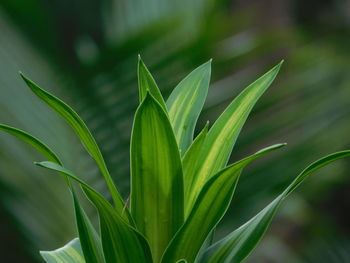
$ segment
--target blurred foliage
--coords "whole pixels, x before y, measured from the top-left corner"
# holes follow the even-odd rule
[[[174,1],[154,0],[125,0],[83,1],[1,0],[0,5],[0,121],[22,128],[43,139],[67,161],[74,155],[76,161],[66,164],[101,190],[105,189],[97,170],[66,125],[27,91],[17,74],[21,70],[42,86],[68,101],[86,121],[100,144],[118,186],[125,196],[128,192],[129,140],[133,112],[137,104],[137,92],[135,67],[137,54],[141,53],[165,95],[189,71],[210,58],[214,59],[211,85],[205,110],[200,120],[200,129],[207,119],[213,121],[234,96],[259,75],[282,58],[287,60],[276,82],[258,104],[243,130],[232,155],[233,161],[268,144],[287,141],[290,147],[257,163],[243,175],[230,213],[224,219],[226,227],[218,230],[219,236],[242,223],[262,207],[308,163],[329,152],[349,148],[350,78],[348,71],[350,65],[349,4],[347,0],[324,0],[320,1],[282,0],[245,1],[213,0]],[[54,177],[47,177],[27,161],[29,156],[35,161],[39,157],[15,140],[0,134],[0,170],[1,238],[1,252],[5,261],[8,251],[19,250],[18,259],[11,258],[11,262],[24,262],[20,257],[35,258],[37,249],[53,249],[71,239],[74,232],[71,204],[64,184]],[[314,176],[293,196],[279,216],[266,239],[251,259],[259,258],[259,262],[285,262],[289,254],[292,262],[303,262],[303,254],[308,262],[317,262],[319,251],[326,253],[325,244],[318,245],[316,241],[331,236],[349,236],[349,214],[343,212],[349,209],[349,161],[342,161]],[[348,241],[339,238],[329,246],[329,251],[336,253],[335,245],[342,252]],[[326,262],[340,262],[335,255]],[[305,244],[312,247],[307,255]],[[54,135],[67,134],[64,138]]]

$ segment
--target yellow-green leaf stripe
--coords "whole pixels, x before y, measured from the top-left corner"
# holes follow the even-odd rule
[[[270,85],[275,78],[281,66],[282,62],[281,62],[257,80],[250,85],[242,92],[233,101],[221,115],[211,128],[208,133],[203,144],[203,148],[198,159],[198,164],[193,175],[190,175],[193,179],[191,187],[191,194],[188,200],[189,207],[192,207],[201,189],[207,180],[217,172],[223,168],[224,168],[227,163],[236,140],[250,112],[257,101]]]
[[[47,263],[85,263],[84,257],[82,251],[79,239],[75,238],[70,242],[63,247],[55,250],[53,251],[41,251],[40,253],[41,255]]]
[[[230,234],[207,249],[204,258],[199,262],[204,263],[242,262],[250,253],[261,239],[266,231],[278,209],[285,198],[303,182],[310,174],[328,164],[340,159],[350,156],[350,150],[343,151],[334,153],[320,159],[310,165],[300,173],[292,183],[275,199],[254,217],[246,223]]]
[[[144,100],[139,107],[136,113],[132,132],[131,151],[131,212],[138,229],[148,240],[151,248],[154,261],[158,262],[165,248],[171,239],[182,224],[184,219],[183,180],[181,160],[176,141],[169,119],[161,106],[153,96],[148,92]]]

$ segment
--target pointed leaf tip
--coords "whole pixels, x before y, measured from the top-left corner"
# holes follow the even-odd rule
[[[284,63],[284,60],[282,59],[274,68],[278,70],[278,72]]]
[[[282,193],[250,220],[224,238],[217,242],[207,249],[201,262],[205,263],[234,262],[242,262],[251,252],[254,249],[265,233],[278,209],[286,197],[290,194],[313,172],[337,160],[350,156],[350,150],[344,150],[346,151],[337,152],[326,156],[312,163],[299,174],[285,189]]]
[[[30,84],[32,84],[32,81],[28,78],[20,71],[19,72],[20,77],[24,80],[29,87],[30,88],[32,89]]]
[[[204,128],[207,132],[209,129],[210,121],[208,120],[205,125]]]
[[[185,258],[189,262],[194,262],[203,243],[213,229],[225,214],[231,201],[241,171],[251,162],[278,148],[283,146],[283,144],[279,144],[267,147],[223,169],[217,173],[209,180],[205,184],[200,190],[200,193],[185,222],[172,240],[163,256],[162,263],[175,262],[179,259]],[[241,262],[239,261],[231,261],[234,262]]]
[[[139,99],[140,103],[145,99],[143,98],[147,95],[146,94],[148,90],[160,104],[162,108],[166,111],[166,106],[164,100],[155,80],[145,64],[141,58],[139,55],[138,60],[137,71],[138,79],[139,95]]]
[[[258,154],[268,152],[281,148],[287,145],[286,143],[280,143],[278,144],[272,145],[261,150],[260,150],[257,152],[255,153]]]
[[[147,67],[146,66],[143,60],[142,59],[141,55],[139,53],[138,56],[138,62],[139,66],[142,65],[143,67]]]
[[[166,113],[159,102],[150,90],[145,91],[143,100],[137,110],[135,115],[131,139],[131,211],[139,231],[149,240],[153,256],[156,263],[161,256],[166,246],[183,222],[183,184],[181,160],[175,137],[170,122]]]
[[[195,69],[182,80],[174,89],[166,102],[168,108],[169,118],[172,124],[179,147],[182,153],[185,153],[193,141],[193,137],[195,126],[205,101],[209,87],[211,72],[211,59]]]
[[[195,167],[191,169],[192,174],[187,176],[192,179],[190,194],[187,201],[189,206],[193,205],[199,191],[207,180],[216,173],[225,167],[239,134],[253,107],[258,100],[269,87],[275,78],[279,70],[280,64],[278,64],[251,84],[237,96],[215,122],[210,129],[203,143],[202,149],[199,153],[198,160]],[[169,111],[169,116],[171,116],[171,111]]]
[[[110,175],[107,167],[101,152],[95,140],[90,131],[85,123],[80,117],[73,109],[61,100],[52,94],[39,87],[36,83],[21,74],[21,76],[27,85],[28,88],[39,98],[49,106],[61,116],[71,127],[80,140],[83,145],[87,151],[93,158],[100,169],[101,172],[104,177],[112,196],[112,198],[118,211],[119,212],[123,211],[124,202],[117,189]],[[128,219],[131,223],[131,220],[128,212],[127,215]]]
[[[37,85],[30,79],[24,75],[25,74],[20,71],[19,73],[21,78],[24,80],[28,87],[32,90],[34,90],[34,87],[35,89]]]
[[[208,61],[203,64],[204,65],[206,66],[210,66],[211,68],[212,60],[213,60],[211,57]]]
[[[279,71],[284,62],[284,60],[282,60],[271,70],[275,70]]]

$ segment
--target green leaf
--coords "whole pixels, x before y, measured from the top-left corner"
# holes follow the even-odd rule
[[[192,183],[193,179],[193,175],[194,175],[198,160],[198,158],[202,150],[203,143],[206,137],[208,131],[209,121],[198,135],[189,148],[185,154],[182,161],[183,166],[184,186],[184,200],[188,200],[190,196]],[[191,208],[188,204],[189,203],[185,202],[185,218],[187,218]]]
[[[195,170],[194,174],[188,176],[193,178],[191,187],[190,196],[187,201],[190,207],[192,207],[200,191],[207,180],[217,172],[223,168],[227,163],[236,140],[250,112],[257,101],[260,97],[270,85],[275,78],[281,66],[282,62],[281,62],[249,86],[242,92],[233,101],[221,115],[209,131],[203,144],[203,149],[199,157],[198,165]]]
[[[60,174],[64,179],[68,186],[72,194],[74,204],[75,212],[79,235],[85,256],[87,258],[86,263],[99,263],[104,262],[102,250],[101,246],[101,242],[95,230],[84,211],[79,203],[77,198],[71,185],[69,181],[65,175]],[[44,156],[49,160],[60,165],[63,165],[56,154],[44,143],[37,138],[22,130],[12,127],[6,125],[0,124],[0,130],[8,133],[16,137],[22,141],[30,145],[37,150]]]
[[[261,239],[270,224],[273,217],[284,199],[305,180],[308,175],[324,166],[337,160],[343,158],[350,156],[350,150],[338,152],[322,158],[310,165],[300,173],[294,181],[273,201],[253,218],[236,230],[210,247],[205,254],[204,259],[200,262],[211,263],[234,262],[241,262],[247,257]]]
[[[75,238],[70,242],[63,247],[53,251],[41,251],[40,253],[41,255],[47,263],[85,263],[84,257],[82,251],[79,239]]]
[[[207,237],[203,243],[197,255],[195,262],[198,263],[199,261],[203,256],[203,255],[207,249],[209,247],[214,243],[215,235],[217,226],[216,225]]]
[[[16,137],[22,141],[30,145],[38,151],[45,157],[50,161],[57,162],[55,163],[61,164],[61,162],[58,157],[46,144],[42,142],[37,138],[24,131],[7,125],[1,124],[0,125],[0,130],[1,130]]]
[[[166,114],[158,102],[148,93],[136,113],[133,127],[131,145],[131,212],[139,231],[146,237],[149,242],[155,262],[158,262],[165,248],[183,222],[183,182],[181,161],[175,137],[170,123]]]
[[[36,95],[46,103],[59,114],[65,119],[75,132],[88,152],[93,158],[96,162],[100,169],[105,179],[110,192],[111,192],[112,198],[119,213],[122,213],[125,205],[110,175],[100,150],[96,142],[91,133],[86,125],[76,112],[70,107],[62,101],[56,97],[40,88],[40,87],[21,73],[21,76],[28,86],[33,92]],[[127,219],[130,220],[129,212],[123,213]]]
[[[106,262],[129,262],[152,263],[152,258],[148,243],[142,235],[137,230],[130,226],[104,197],[84,182],[77,177],[69,170],[59,165],[52,162],[41,162],[36,164],[39,166],[56,171],[64,174],[78,183],[79,183],[82,188],[89,199],[95,206],[98,210],[100,222],[102,244]]]
[[[173,262],[180,259],[185,259],[190,263],[194,262],[203,243],[208,236],[224,215],[231,201],[239,176],[243,168],[252,161],[268,153],[285,145],[286,144],[277,144],[261,150],[254,154],[225,168],[212,177],[204,186],[192,210],[181,229],[177,233],[166,250],[162,259],[162,263]]]
[[[196,123],[205,101],[209,86],[211,71],[211,60],[200,66],[193,71],[177,85],[169,97],[166,104],[168,108],[169,118],[172,124],[174,131],[180,150],[181,154],[184,154],[192,142]]]
[[[86,263],[101,263],[105,262],[104,257],[101,240],[94,227],[81,206],[72,187],[72,193],[73,199],[76,218],[77,225],[79,236],[81,243],[81,245]]]
[[[143,101],[146,96],[148,91],[152,94],[152,95],[158,102],[164,110],[165,111],[167,111],[165,103],[160,91],[153,77],[142,60],[140,54],[138,57],[138,77],[139,95],[140,103]]]

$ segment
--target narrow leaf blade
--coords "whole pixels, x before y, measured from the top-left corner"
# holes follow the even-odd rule
[[[73,109],[58,98],[42,89],[36,84],[21,73],[21,76],[27,85],[31,90],[37,96],[46,103],[62,117],[72,128],[88,152],[93,158],[96,162],[100,169],[102,174],[104,177],[118,212],[122,212],[124,207],[124,203],[110,175],[104,160],[101,152],[94,138],[85,123]],[[129,214],[130,213],[125,213],[127,219]]]
[[[193,71],[176,86],[166,102],[169,114],[169,118],[172,124],[174,131],[180,150],[181,154],[185,153],[192,142],[196,123],[204,104],[207,94],[209,86],[211,71],[211,60],[200,66]]]
[[[37,138],[30,134],[24,131],[7,125],[1,124],[0,125],[0,130],[1,130],[15,137],[28,144],[38,151],[45,157],[50,161],[57,162],[55,163],[61,164],[61,162],[56,154],[44,143]]]
[[[106,262],[129,262],[152,263],[152,258],[148,243],[140,233],[126,222],[104,197],[77,177],[69,170],[59,165],[52,162],[41,162],[36,164],[39,166],[56,171],[64,174],[75,181],[80,184],[90,201],[94,204],[98,211],[100,220],[102,245]]]
[[[85,212],[81,206],[77,197],[72,187],[72,193],[74,205],[76,219],[79,236],[80,241],[83,253],[87,263],[105,263],[104,257],[101,240],[95,229],[92,224]]]
[[[183,189],[182,166],[179,152],[174,134],[170,123],[166,114],[158,102],[148,93],[136,113],[133,127],[131,145],[131,212],[138,229],[149,241],[155,262],[158,262],[165,248],[183,222]]]
[[[53,251],[41,251],[40,253],[41,255],[47,263],[85,263],[84,257],[82,251],[79,239],[75,238],[70,242],[63,247]]]
[[[267,89],[275,78],[281,66],[282,62],[281,62],[257,80],[250,85],[242,92],[233,101],[221,115],[209,131],[203,145],[203,150],[199,156],[198,167],[196,167],[195,172],[191,177],[193,177],[191,188],[191,194],[188,200],[189,206],[192,207],[201,189],[207,180],[226,165],[236,140],[250,112],[257,101]]]
[[[182,162],[183,166],[184,184],[184,200],[188,200],[190,196],[191,190],[191,185],[192,187],[194,177],[193,177],[197,165],[198,159],[203,148],[203,143],[206,137],[208,130],[209,123],[207,123],[205,127],[203,129],[198,135],[184,155]],[[188,204],[189,203],[185,202],[185,218],[187,218],[191,208]]]
[[[200,262],[211,263],[234,262],[241,262],[247,257],[261,239],[266,231],[278,209],[285,198],[294,190],[313,172],[334,161],[350,156],[350,150],[338,152],[322,158],[308,166],[305,170],[301,172],[293,182],[275,199],[254,217],[246,223],[223,239],[208,248],[202,261]]]
[[[147,94],[149,91],[152,95],[158,102],[165,111],[167,110],[166,107],[163,97],[153,77],[139,55],[138,60],[138,77],[139,95],[140,103],[143,101]]]
[[[102,249],[100,240],[95,230],[80,204],[71,185],[69,181],[65,175],[60,174],[63,178],[67,184],[72,194],[78,231],[81,244],[86,259],[86,263],[99,263],[104,262]],[[22,130],[6,125],[0,124],[0,130],[8,133],[16,137],[22,141],[30,145],[39,152],[50,161],[62,165],[62,164],[57,155],[44,143],[37,138],[26,132]]]
[[[193,208],[181,229],[178,231],[168,247],[162,259],[162,263],[173,262],[180,259],[185,259],[190,263],[194,262],[202,245],[209,234],[219,222],[225,213],[230,203],[240,174],[243,168],[255,159],[260,157],[268,153],[285,145],[283,144],[278,144],[264,149],[250,156],[227,167],[212,177],[204,186]]]

